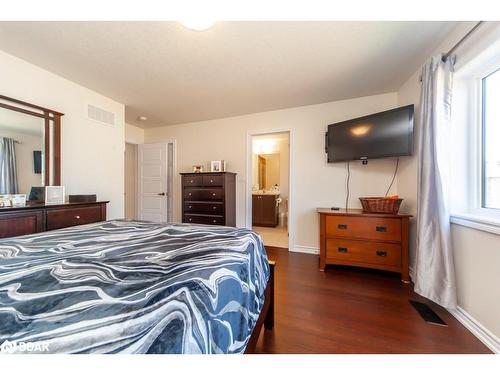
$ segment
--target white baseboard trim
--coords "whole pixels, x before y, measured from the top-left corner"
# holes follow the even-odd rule
[[[311,254],[315,254],[315,255],[319,254],[319,248],[315,247],[301,246],[297,245],[293,247],[290,247],[289,251],[293,252]]]
[[[492,351],[497,354],[500,354],[500,339],[482,325],[461,307],[459,306],[455,309],[448,309],[449,312],[463,325]]]

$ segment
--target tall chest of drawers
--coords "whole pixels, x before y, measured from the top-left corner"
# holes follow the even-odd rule
[[[207,172],[205,173],[181,173],[182,183],[182,223],[189,223],[232,226],[236,226],[236,174],[229,172]]]
[[[356,266],[391,271],[400,273],[403,282],[409,282],[409,270],[408,266],[409,248],[409,221],[410,215],[375,214],[365,213],[361,210],[354,209],[334,211],[329,209],[318,209],[320,220],[320,270],[324,270],[325,266],[329,264]]]

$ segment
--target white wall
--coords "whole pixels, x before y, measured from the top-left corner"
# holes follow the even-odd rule
[[[451,225],[458,293],[458,305],[481,324],[500,338],[500,236],[457,225]],[[402,210],[415,215],[417,207],[417,154],[416,156],[402,160],[398,177],[398,192],[405,200],[406,204]],[[404,105],[412,103],[416,103],[417,125],[418,121],[420,88],[419,76],[420,71],[416,71],[398,91],[398,105]],[[434,53],[446,51],[472,27],[475,23],[466,23],[455,29]],[[471,49],[471,42],[460,48],[456,68],[462,64]],[[415,245],[415,220],[412,220],[411,233],[411,263],[413,264]],[[481,38],[476,38],[472,44],[476,47],[482,44]],[[418,139],[419,130],[416,126],[416,139]],[[481,36],[480,29],[475,36]]]
[[[229,171],[237,172],[237,226],[242,227],[246,226],[247,151],[247,138],[250,133],[265,133],[274,130],[291,130],[290,154],[293,173],[290,186],[290,196],[294,219],[292,231],[296,236],[291,246],[293,250],[317,251],[319,246],[318,231],[318,220],[315,208],[320,207],[344,206],[346,169],[345,163],[337,164],[327,164],[324,149],[324,134],[328,124],[392,108],[397,105],[397,97],[395,93],[379,95],[288,109],[215,120],[146,129],[144,142],[149,143],[170,140],[177,140],[177,172],[191,171],[194,164],[202,164],[208,169],[210,160],[226,160]],[[351,197],[350,206],[359,207],[358,196],[383,195],[390,182],[394,169],[394,160],[372,160],[366,167],[358,163],[352,163]],[[180,188],[180,177],[176,172],[174,188],[176,199],[174,206],[174,220],[180,220],[181,211]],[[249,179],[253,175],[250,170]]]
[[[144,142],[145,133],[144,129],[138,127],[127,123],[125,123],[125,142],[135,144],[143,144]]]
[[[121,218],[124,214],[124,105],[22,60],[0,51],[0,70],[1,94],[55,110],[63,112],[61,135],[61,151],[62,155],[61,170],[62,184],[66,186],[66,194],[79,194],[96,193],[99,200],[111,200],[108,209],[108,218]],[[115,126],[104,125],[87,118],[87,103],[115,113]]]

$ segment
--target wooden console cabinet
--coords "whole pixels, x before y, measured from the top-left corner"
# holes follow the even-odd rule
[[[24,207],[12,207],[0,208],[0,238],[5,238],[36,233],[78,225],[92,223],[106,220],[106,206],[109,201],[100,201],[98,202],[70,203],[51,205],[46,205],[42,203],[29,203]]]
[[[252,194],[252,225],[255,226],[274,227],[278,226],[279,222],[279,206],[277,203],[277,199],[279,198],[279,194]]]
[[[317,209],[320,217],[320,270],[324,271],[327,264],[356,266],[391,271],[400,273],[403,282],[409,282],[409,267],[408,263],[409,251],[409,219],[412,215],[384,214],[376,214],[366,213],[358,209],[343,210]]]

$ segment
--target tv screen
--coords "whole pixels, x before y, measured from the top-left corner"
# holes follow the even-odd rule
[[[41,151],[33,151],[33,155],[34,173],[37,174],[41,174],[42,172],[42,155]]]
[[[326,151],[328,155],[328,162],[332,163],[337,162],[353,160],[365,160],[379,158],[411,155],[413,151],[413,139],[414,105],[407,106],[362,117],[329,125],[326,137]]]

